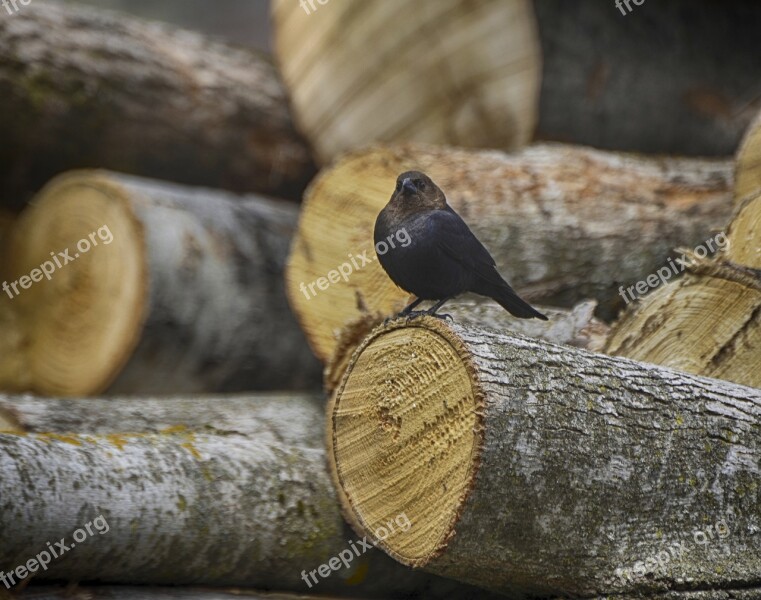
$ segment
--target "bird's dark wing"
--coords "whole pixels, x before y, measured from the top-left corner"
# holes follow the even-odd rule
[[[447,206],[448,210],[435,211],[429,215],[429,226],[435,230],[437,243],[443,253],[460,264],[475,276],[491,284],[500,285],[506,283],[496,269],[496,263],[488,251],[476,237],[458,214]]]
[[[547,320],[546,316],[539,312],[518,296],[512,288],[497,271],[494,259],[457,214],[450,208],[446,210],[435,211],[431,221],[436,229],[440,252],[462,266],[471,276],[471,282],[467,290],[492,298],[512,314],[521,318],[536,318]]]

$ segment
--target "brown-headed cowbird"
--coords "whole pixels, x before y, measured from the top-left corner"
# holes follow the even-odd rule
[[[411,240],[406,246],[396,246],[383,253],[378,252],[379,262],[395,284],[418,297],[402,311],[398,316],[414,316],[426,314],[444,318],[450,315],[439,315],[435,313],[447,300],[466,292],[471,292],[492,298],[513,315],[520,318],[548,319],[519,297],[497,271],[495,261],[461,218],[447,203],[444,193],[427,175],[417,171],[409,171],[399,175],[392,197],[376,219],[374,234],[376,249],[384,242],[384,248],[400,230]],[[438,300],[428,311],[412,311],[424,300]]]

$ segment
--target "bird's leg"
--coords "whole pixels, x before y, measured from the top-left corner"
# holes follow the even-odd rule
[[[437,314],[436,311],[446,302],[452,298],[450,297],[445,297],[424,313],[425,314],[438,318],[446,320],[447,319],[453,320],[450,314]]]
[[[417,298],[407,306],[399,313],[398,312],[397,318],[414,315],[419,314],[412,310],[419,305],[424,300],[421,298]]]

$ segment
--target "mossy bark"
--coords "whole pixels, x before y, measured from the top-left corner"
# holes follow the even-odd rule
[[[405,559],[407,538],[389,538],[381,546],[401,561],[429,571],[518,596],[647,596],[667,592],[761,590],[761,390],[674,371],[666,368],[423,317],[408,323],[401,319],[375,330],[355,353],[329,410],[329,446],[344,508],[362,528],[371,514],[371,489],[414,489],[419,497],[440,461],[446,461],[465,440],[458,424],[476,416],[470,474],[461,492],[455,479],[421,503],[425,506],[449,494],[454,506],[440,545],[422,538],[428,554]],[[359,419],[367,423],[365,440],[381,469],[371,475],[341,463],[342,437]],[[428,404],[444,416],[431,420],[426,412],[427,389],[410,382],[415,374],[440,388]],[[458,370],[470,381],[471,392],[446,393]],[[405,479],[400,455],[422,464]],[[409,501],[390,494],[390,513]],[[370,395],[370,411],[359,411],[363,395]],[[670,549],[683,541],[685,548],[674,556]],[[383,359],[362,358],[365,352]],[[663,565],[652,562],[660,554]]]
[[[321,448],[324,444],[324,432],[318,423],[323,419],[324,397],[320,394],[282,392],[228,395],[139,397],[132,396],[91,398],[48,398],[25,395],[0,395],[0,422],[11,423],[13,431],[31,433],[82,433],[104,435],[116,432],[155,434],[166,432],[187,432],[242,435],[252,437],[262,442]],[[0,431],[8,430],[0,425]]]
[[[127,585],[119,586],[95,585],[91,584],[73,586],[35,585],[22,592],[17,592],[12,598],[35,600],[133,600],[137,599],[144,600],[304,600],[330,600],[323,595],[309,595],[268,591],[249,588],[221,588],[194,586],[141,586]]]
[[[286,96],[275,68],[266,56],[253,51],[208,40],[201,35],[91,7],[81,8],[36,0],[16,14],[0,20],[0,139],[0,203],[18,208],[51,177],[71,168],[98,167],[185,183],[243,191],[266,192],[297,199],[315,171],[310,150],[291,122]]]

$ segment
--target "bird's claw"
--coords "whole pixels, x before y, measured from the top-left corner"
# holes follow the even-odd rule
[[[442,320],[447,320],[454,321],[453,317],[449,314],[427,313],[431,316]]]

